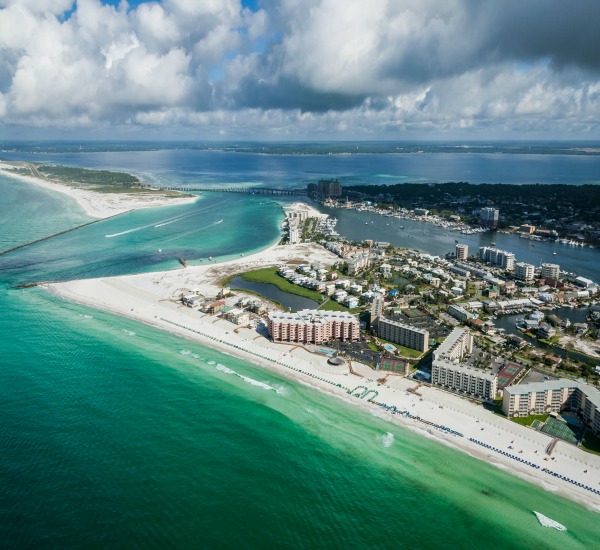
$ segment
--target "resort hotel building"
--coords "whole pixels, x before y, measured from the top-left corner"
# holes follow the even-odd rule
[[[380,317],[378,321],[377,330],[378,336],[383,339],[413,349],[423,352],[429,351],[429,331],[422,329],[397,321]]]
[[[538,415],[553,412],[557,413],[563,410],[573,411],[579,414],[586,425],[590,427],[596,436],[600,436],[600,391],[589,385],[566,379],[560,379],[533,383],[512,385],[504,388],[502,410],[508,417],[524,417],[534,414]]]
[[[485,370],[467,366],[460,363],[464,355],[472,352],[473,342],[472,334],[467,330],[456,327],[452,332],[433,354],[431,383],[451,391],[463,394],[480,399],[491,400],[495,398],[497,390],[497,376]]]
[[[269,334],[274,342],[292,342],[321,344],[335,339],[345,341],[358,341],[360,337],[360,324],[357,318],[348,312],[343,312],[312,310],[302,310],[296,313],[275,312],[269,313],[268,326]]]

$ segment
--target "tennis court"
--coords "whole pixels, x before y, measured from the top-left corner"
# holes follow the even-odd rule
[[[510,385],[525,367],[524,367],[513,362],[509,362],[502,368],[498,374],[498,388],[502,389]]]
[[[410,319],[415,319],[419,318],[428,317],[429,315],[428,313],[422,310],[418,309],[406,309],[402,312]]]
[[[549,417],[544,425],[541,429],[541,431],[555,437],[571,443],[576,444],[582,435],[581,430],[570,426],[570,425],[553,417]]]

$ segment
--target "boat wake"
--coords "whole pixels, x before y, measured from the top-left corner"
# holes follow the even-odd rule
[[[129,229],[119,232],[111,234],[106,234],[104,238],[112,238],[123,235],[138,231],[152,227],[158,228],[159,227],[180,221],[192,215],[193,214],[187,214],[185,215],[179,215],[173,218],[169,218],[161,221],[157,224],[153,223]]]

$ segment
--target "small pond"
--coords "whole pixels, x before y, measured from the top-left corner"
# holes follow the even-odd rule
[[[232,289],[248,290],[258,294],[270,300],[280,303],[284,307],[296,311],[304,309],[317,309],[319,304],[314,300],[286,292],[282,291],[274,285],[266,283],[247,281],[238,276],[230,281],[229,286]]]

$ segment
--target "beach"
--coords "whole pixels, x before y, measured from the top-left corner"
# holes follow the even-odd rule
[[[546,469],[584,485],[600,490],[600,456],[587,453],[563,441],[559,441],[549,457],[545,451],[552,440],[549,436],[510,421],[485,409],[481,404],[429,386],[391,374],[377,372],[357,362],[340,366],[328,365],[327,356],[311,346],[272,343],[265,335],[264,327],[239,327],[215,315],[209,315],[181,305],[178,301],[182,294],[194,292],[209,298],[215,297],[220,289],[220,281],[225,277],[253,269],[286,263],[316,261],[328,266],[339,259],[321,247],[312,244],[282,246],[274,245],[259,253],[227,262],[187,267],[177,270],[107,278],[79,280],[48,285],[51,292],[73,301],[140,321],[280,373],[300,383],[309,385],[332,396],[352,403],[381,418],[399,423],[425,436],[468,453],[540,486],[578,502],[595,511],[600,511],[600,496],[544,471]],[[352,395],[359,386],[370,391],[371,401]],[[385,384],[380,382],[383,375],[386,379]]]
[[[94,218],[103,219],[132,210],[144,208],[151,208],[170,205],[188,204],[196,201],[198,197],[169,197],[158,194],[141,192],[133,193],[101,193],[86,189],[66,185],[47,179],[30,175],[25,175],[17,173],[11,170],[19,163],[9,163],[0,161],[0,174],[51,190],[68,196],[77,202],[87,215]]]

